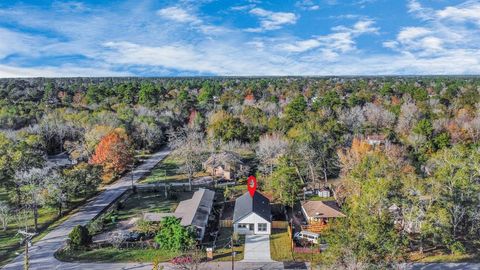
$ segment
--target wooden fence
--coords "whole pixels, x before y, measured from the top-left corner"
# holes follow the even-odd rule
[[[219,226],[225,228],[229,228],[233,227],[233,220],[219,220]]]
[[[289,223],[286,221],[272,221],[271,228],[274,229],[287,229],[289,227]]]
[[[295,245],[293,249],[295,253],[310,254],[320,253],[320,249],[318,247],[314,248],[306,247],[297,247]]]

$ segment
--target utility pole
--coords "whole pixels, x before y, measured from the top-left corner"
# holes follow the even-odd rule
[[[131,186],[133,192],[134,186],[134,162],[132,158],[131,171],[130,170],[131,179]]]
[[[232,270],[234,270],[234,262],[235,254],[233,242],[233,235],[231,238],[231,243],[230,241],[231,245],[232,263]]]
[[[31,239],[37,234],[35,233],[29,233],[28,231],[24,230],[20,230],[19,229],[18,234],[22,235],[23,239],[20,242],[25,244],[24,263],[24,270],[29,270],[29,246],[31,243]]]
[[[166,176],[167,170],[164,170],[164,174],[163,181],[165,196],[166,200],[168,197],[168,186],[166,180]]]

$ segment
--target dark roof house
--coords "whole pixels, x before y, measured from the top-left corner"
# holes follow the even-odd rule
[[[233,216],[233,221],[234,223],[242,219],[252,213],[254,213],[266,220],[271,222],[271,208],[269,199],[259,192],[255,191],[253,198],[248,192],[236,199],[234,211]]]

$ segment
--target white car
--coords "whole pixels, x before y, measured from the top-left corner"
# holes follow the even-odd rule
[[[319,243],[319,239],[320,235],[317,233],[315,233],[307,231],[303,231],[296,233],[294,236],[294,238],[298,240],[303,240],[301,239],[308,241],[312,243],[317,244]]]

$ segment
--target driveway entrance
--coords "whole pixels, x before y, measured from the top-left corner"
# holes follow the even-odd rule
[[[272,262],[270,255],[270,235],[245,235],[245,241],[244,260],[241,262]]]

